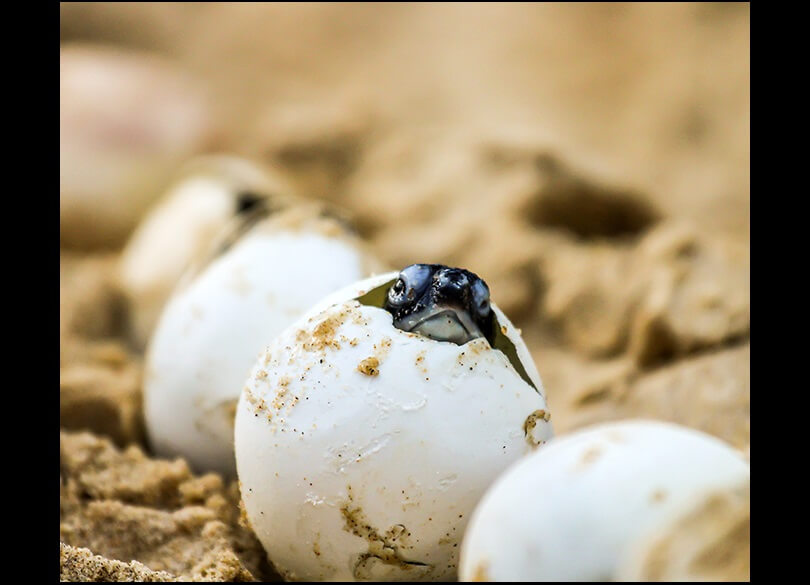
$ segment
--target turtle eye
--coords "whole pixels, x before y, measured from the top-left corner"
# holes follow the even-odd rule
[[[406,299],[406,285],[403,279],[401,277],[390,287],[388,294],[388,300],[390,304],[399,306],[404,303]]]
[[[481,318],[486,317],[490,311],[490,299],[489,290],[486,284],[481,280],[477,280],[472,287],[472,299],[475,312]]]
[[[413,301],[424,292],[431,280],[432,272],[430,265],[418,264],[414,264],[405,268],[400,272],[399,277],[389,290],[388,295],[388,303],[394,306],[400,306]]]

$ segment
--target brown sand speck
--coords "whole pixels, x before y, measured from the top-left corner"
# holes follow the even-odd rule
[[[357,370],[363,374],[371,377],[379,375],[380,370],[379,369],[380,362],[378,358],[373,356],[368,358],[363,359],[357,366]]]
[[[530,446],[535,447],[542,443],[542,441],[538,441],[533,437],[533,432],[539,420],[547,422],[551,419],[551,414],[545,410],[539,409],[529,415],[524,422],[523,427],[524,435]]]

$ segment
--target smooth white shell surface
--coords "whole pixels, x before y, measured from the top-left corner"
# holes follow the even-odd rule
[[[555,439],[542,449],[513,466],[491,487],[476,509],[464,538],[460,570],[460,580],[522,581],[611,580],[634,541],[688,502],[715,490],[736,485],[750,476],[750,468],[739,453],[718,439],[694,430],[667,423],[648,421],[628,421],[600,425]]]
[[[267,233],[259,231],[248,235],[222,256],[213,261],[201,274],[172,298],[162,315],[148,348],[144,389],[145,420],[150,441],[157,454],[167,456],[182,455],[198,470],[215,470],[232,476],[235,472],[233,453],[233,413],[244,381],[257,357],[275,336],[326,294],[364,275],[364,255],[346,240],[303,231],[282,231]]]
[[[539,393],[519,376],[504,354],[481,339],[459,346],[395,329],[388,311],[349,300],[396,277],[394,273],[374,277],[330,296],[273,341],[250,375],[237,408],[235,443],[240,484],[248,519],[275,566],[289,578],[323,580],[381,579],[386,580],[438,580],[455,578],[458,552],[467,518],[488,485],[510,464],[550,438],[552,431],[540,380],[531,366]],[[509,321],[504,323],[516,344],[523,344]]]

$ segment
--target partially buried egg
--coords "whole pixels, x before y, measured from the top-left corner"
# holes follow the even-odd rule
[[[418,264],[356,283],[326,298],[276,338],[254,366],[237,406],[235,441],[238,474],[247,517],[275,567],[288,579],[321,580],[445,580],[455,578],[460,541],[470,514],[488,485],[509,465],[552,437],[549,411],[538,372],[518,331],[490,298],[486,283],[470,271],[438,265]]]
[[[274,214],[261,207],[238,219],[215,242],[208,258],[191,267],[165,307],[146,351],[144,390],[144,414],[149,443],[160,456],[184,456],[197,471],[218,471],[227,475],[235,475],[233,448],[233,420],[237,399],[253,363],[272,338],[307,311],[317,300],[353,281],[378,271],[383,267],[344,226],[343,222],[325,214],[318,204],[300,204]]]
[[[553,439],[545,448],[515,464],[494,483],[475,510],[463,542],[460,571],[461,581],[602,581],[621,580],[622,569],[636,550],[682,509],[706,501],[707,497],[747,482],[751,469],[740,453],[718,439],[698,431],[668,423],[638,420],[602,424]]]
[[[209,155],[195,158],[179,170],[167,190],[142,221],[129,240],[120,260],[119,281],[128,302],[128,336],[134,348],[143,349],[169,296],[188,267],[203,258],[217,236],[235,219],[257,217],[256,210],[262,208],[271,213],[298,203],[292,187],[279,172],[249,160],[228,155]]]

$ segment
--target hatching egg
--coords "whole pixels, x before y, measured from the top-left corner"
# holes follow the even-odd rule
[[[701,432],[669,423],[639,420],[603,424],[555,438],[544,448],[515,464],[494,483],[477,507],[465,534],[461,556],[460,579],[464,581],[616,581],[618,569],[637,542],[656,526],[666,522],[673,512],[718,490],[734,486],[750,477],[749,465],[738,452],[718,439]]]
[[[239,221],[216,241],[210,258],[189,270],[165,307],[147,348],[144,385],[144,416],[149,442],[155,453],[162,456],[183,456],[197,471],[217,471],[230,476],[235,474],[233,447],[233,420],[236,404],[245,379],[257,357],[276,335],[325,295],[378,270],[381,266],[365,249],[360,241],[349,233],[341,222],[323,215],[321,206],[302,204],[269,216],[259,212]]]
[[[462,534],[475,504],[499,472],[552,437],[550,415],[540,377],[518,330],[491,300],[486,282],[467,270],[417,263],[402,270],[363,280],[327,297],[275,339],[254,366],[240,398],[236,416],[235,449],[242,496],[247,517],[274,566],[289,580],[454,580]]]

